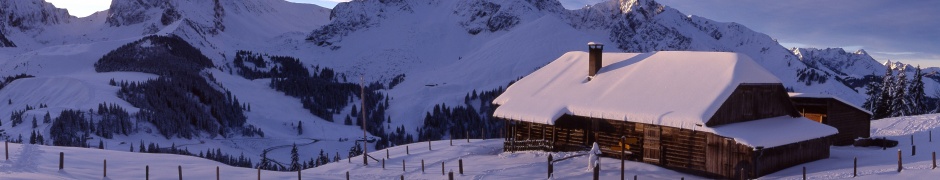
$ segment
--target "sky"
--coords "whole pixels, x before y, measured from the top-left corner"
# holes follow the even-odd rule
[[[863,48],[876,59],[882,62],[889,60],[940,68],[940,19],[940,1],[933,0],[919,1],[863,0],[829,0],[825,1],[809,0],[767,1],[731,0],[656,0],[662,4],[672,7],[686,14],[700,16],[721,22],[736,22],[756,31],[764,33],[776,39],[785,47],[814,47],[818,48],[841,47],[850,52]],[[108,8],[111,0],[45,0],[61,8],[67,8],[74,16],[83,17]],[[559,0],[567,9],[575,9],[607,0]],[[334,7],[338,3],[350,0],[286,0],[292,2],[316,4],[328,8]]]

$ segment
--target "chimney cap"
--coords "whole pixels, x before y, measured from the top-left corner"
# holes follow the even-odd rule
[[[603,46],[603,44],[594,42],[590,42],[586,45],[592,46],[595,45],[599,45]]]

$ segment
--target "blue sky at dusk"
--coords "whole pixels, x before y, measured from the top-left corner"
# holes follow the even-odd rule
[[[861,48],[880,61],[892,60],[912,64],[920,64],[926,66],[940,67],[940,23],[937,19],[940,15],[940,1],[900,1],[878,0],[829,0],[825,1],[805,0],[772,1],[724,0],[656,0],[662,4],[672,7],[686,14],[700,16],[722,22],[735,22],[759,32],[765,33],[776,39],[785,47],[842,47],[851,52]],[[110,0],[46,0],[61,8],[67,8],[73,15],[81,17],[109,8]],[[559,0],[567,9],[575,9],[607,0]],[[287,0],[293,2],[315,4],[329,8],[347,0]]]

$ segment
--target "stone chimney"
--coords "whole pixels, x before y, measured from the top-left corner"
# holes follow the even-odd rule
[[[595,76],[598,72],[599,70],[602,66],[602,62],[603,44],[601,44],[593,42],[589,42],[588,44],[589,48],[589,67],[588,76],[591,77]]]

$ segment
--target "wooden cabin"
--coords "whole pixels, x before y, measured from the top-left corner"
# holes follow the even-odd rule
[[[538,150],[543,151],[585,151],[596,141],[602,149],[602,156],[621,158],[621,145],[626,146],[624,158],[657,165],[667,168],[708,177],[731,179],[754,178],[800,164],[829,157],[830,137],[838,132],[835,128],[804,118],[792,104],[784,87],[776,77],[745,55],[726,52],[672,52],[630,53],[602,53],[602,45],[590,43],[588,52],[569,52],[513,84],[492,103],[499,105],[493,115],[505,121],[504,134],[510,134],[505,138],[504,151]]]
[[[860,138],[866,138],[870,137],[870,122],[872,113],[860,107],[851,104],[836,97],[830,95],[799,93],[789,93],[790,97],[796,108],[803,116],[814,121],[832,126],[838,129],[839,133],[833,136],[833,145],[849,145],[853,144],[855,139]]]

